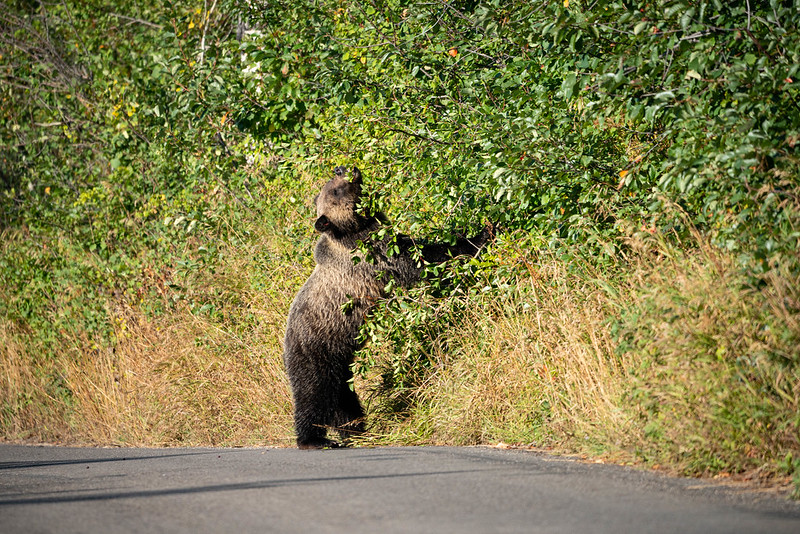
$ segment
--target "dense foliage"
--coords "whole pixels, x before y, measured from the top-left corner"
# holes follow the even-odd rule
[[[123,212],[145,216],[145,204],[157,209],[157,195],[191,191],[190,184],[225,182],[240,197],[248,149],[233,146],[247,134],[278,161],[298,151],[322,167],[341,160],[361,163],[376,180],[375,191],[400,191],[412,205],[394,218],[414,231],[479,225],[483,218],[550,236],[616,248],[625,222],[676,227],[696,226],[748,260],[795,263],[797,246],[796,146],[799,134],[797,6],[775,1],[751,7],[713,2],[482,2],[409,4],[391,1],[349,5],[336,2],[224,2],[195,9],[175,3],[140,7],[126,2],[69,3],[21,2],[4,15],[3,226],[62,224],[68,216],[91,251],[113,251],[118,211],[101,184],[111,184]]]
[[[796,147],[798,128],[798,7],[776,1],[752,11],[744,4],[668,2],[526,3],[522,2],[428,3],[375,2],[345,9],[316,2],[282,9],[268,4],[254,16],[267,30],[246,47],[254,62],[253,91],[278,89],[290,120],[264,109],[255,121],[270,130],[295,127],[301,113],[325,154],[343,153],[370,162],[381,175],[381,183],[404,189],[410,174],[426,194],[424,200],[461,225],[478,213],[514,228],[534,229],[551,236],[614,244],[619,220],[631,219],[683,227],[690,223],[712,232],[719,243],[754,260],[796,261]]]
[[[338,0],[88,1],[12,0],[0,15],[0,314],[3,335],[29,348],[36,362],[113,349],[122,343],[121,308],[152,320],[185,310],[240,339],[259,330],[259,315],[243,295],[258,290],[284,306],[304,273],[289,273],[279,291],[272,277],[287,265],[309,267],[311,239],[307,198],[336,164],[359,165],[367,177],[371,208],[386,211],[396,229],[421,236],[467,234],[491,220],[501,229],[497,247],[476,261],[448,267],[436,284],[381,302],[363,334],[374,342],[357,365],[364,376],[377,373],[392,410],[407,410],[426,396],[417,390],[437,365],[431,355],[441,348],[441,335],[478,307],[492,308],[485,318],[526,313],[537,300],[516,286],[522,276],[531,276],[531,287],[564,295],[562,284],[542,289],[532,267],[542,254],[576,270],[580,264],[611,295],[620,295],[643,234],[669,248],[708,242],[735,259],[735,275],[716,275],[723,285],[782,296],[746,299],[755,311],[719,310],[718,317],[752,317],[754,328],[735,352],[714,328],[688,345],[726,366],[725,379],[766,400],[755,416],[740,398],[722,401],[712,419],[744,435],[773,418],[782,429],[761,457],[774,463],[780,454],[784,472],[798,471],[796,387],[786,380],[800,372],[797,322],[800,306],[786,281],[800,272],[798,146],[800,142],[800,4],[796,2],[644,1],[344,1]],[[675,292],[671,301],[652,294],[642,303],[608,313],[607,328],[617,336],[617,351],[641,357],[636,393],[625,400],[641,404],[649,439],[666,439],[662,395],[653,389],[683,364],[662,338],[657,352],[641,340],[658,337],[662,315],[676,331],[696,302]],[[694,471],[746,468],[741,440],[724,453],[710,446],[688,460]],[[71,406],[75,392],[58,370],[40,371],[49,397]],[[34,400],[22,393],[2,402],[3,427]],[[237,279],[224,279],[237,250],[259,248]],[[534,418],[542,424],[554,403],[548,402]],[[703,289],[700,294],[729,296],[728,292]]]

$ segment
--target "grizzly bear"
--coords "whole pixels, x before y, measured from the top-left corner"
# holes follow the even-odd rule
[[[372,304],[382,296],[390,275],[398,286],[409,287],[419,280],[424,268],[423,262],[414,258],[414,250],[426,263],[440,263],[458,255],[476,255],[491,235],[490,226],[471,239],[459,239],[454,243],[416,243],[407,236],[397,236],[400,253],[387,254],[389,239],[370,241],[370,237],[380,226],[383,214],[360,214],[359,203],[362,192],[362,175],[356,167],[351,170],[349,181],[344,178],[348,171],[343,167],[336,167],[333,178],[325,184],[315,200],[317,217],[314,227],[321,234],[314,251],[316,267],[291,304],[287,320],[283,358],[293,395],[295,429],[298,447],[302,449],[338,447],[339,443],[326,437],[328,428],[336,430],[345,445],[349,436],[364,432],[364,412],[358,398],[349,383],[352,377],[351,364],[360,345],[357,338],[366,313]],[[359,242],[370,243],[371,251],[369,261],[358,249]]]

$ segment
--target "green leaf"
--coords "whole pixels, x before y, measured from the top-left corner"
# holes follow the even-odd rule
[[[561,87],[564,99],[570,99],[573,95],[577,86],[577,76],[573,73],[569,73],[564,79]]]
[[[667,90],[669,91],[664,91],[657,93],[654,97],[655,100],[661,102],[666,102],[675,99],[675,95],[674,92]]]
[[[646,21],[641,21],[635,25],[633,31],[634,35],[638,35],[647,28],[650,24],[650,22]]]

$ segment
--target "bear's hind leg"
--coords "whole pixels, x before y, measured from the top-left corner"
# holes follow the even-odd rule
[[[329,447],[335,447],[339,445],[326,437],[327,429],[323,426],[312,422],[296,414],[295,418],[296,442],[299,449],[317,449]]]
[[[350,388],[350,384],[346,381],[342,385],[340,389],[339,402],[339,409],[336,418],[336,429],[342,439],[346,444],[352,437],[365,433],[364,413],[363,409],[356,393]]]
[[[294,402],[295,400],[294,415],[295,429],[297,438],[296,442],[299,449],[307,449],[336,448],[340,446],[337,442],[326,438],[327,426],[331,424],[332,415],[328,404],[323,401],[324,397],[311,391],[305,391],[301,387],[300,391],[295,391]]]

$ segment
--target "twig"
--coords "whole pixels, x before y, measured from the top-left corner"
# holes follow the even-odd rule
[[[211,15],[215,8],[217,4],[217,0],[214,1],[210,9],[206,9],[204,16],[203,27],[203,31],[201,39],[200,48],[200,54],[198,63],[201,65],[203,64],[206,47],[206,37]],[[207,0],[204,0],[204,8],[207,8]]]
[[[142,19],[131,17],[125,15],[114,13],[110,13],[110,15],[121,19],[129,21],[129,24],[140,24],[154,28],[158,29],[162,29],[161,25],[147,21]]]
[[[746,0],[747,21],[747,29],[746,27],[748,34],[751,30],[751,11],[750,4],[749,0]]]
[[[400,133],[410,136],[415,137],[419,139],[436,143],[448,146],[452,146],[452,143],[435,139],[433,138],[407,131],[402,129],[396,128],[390,128],[385,131],[384,138],[386,134],[393,132]]]

